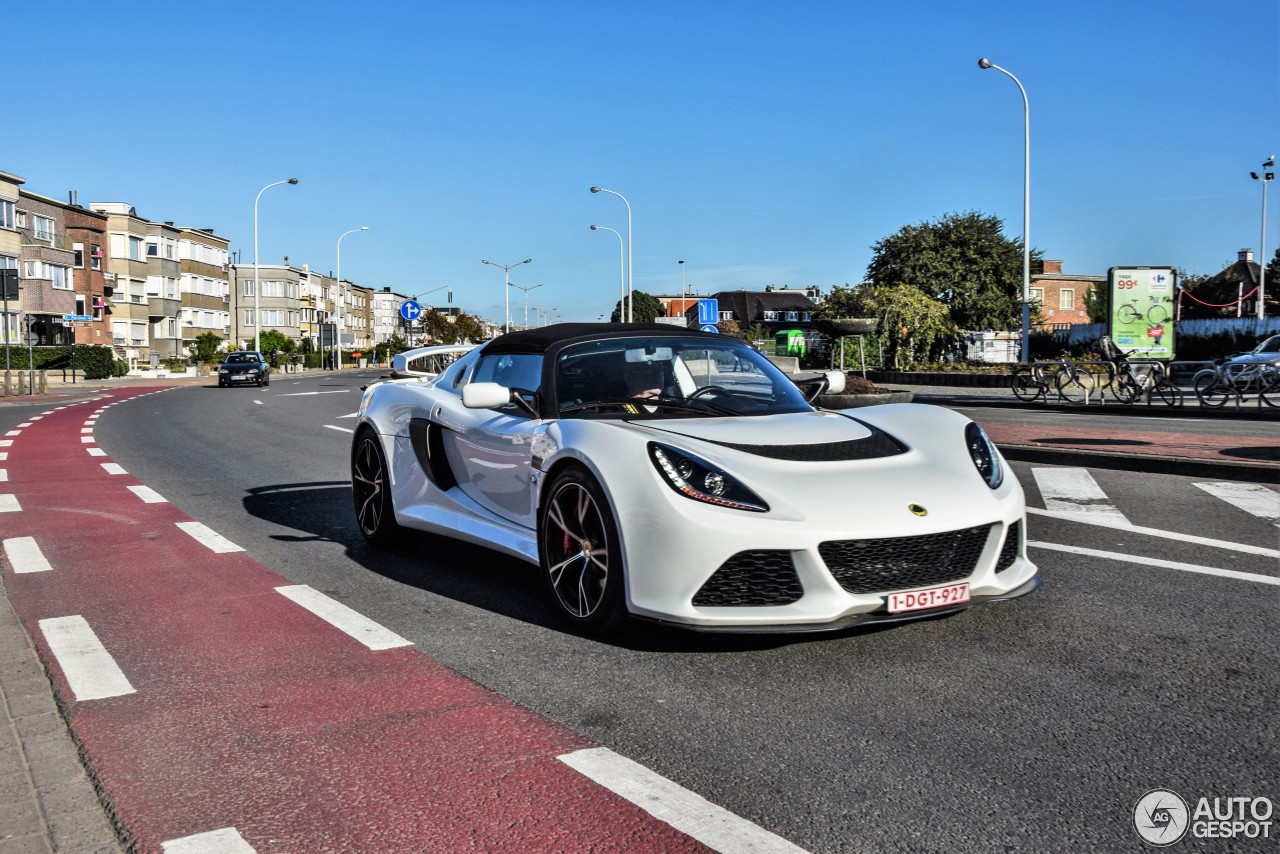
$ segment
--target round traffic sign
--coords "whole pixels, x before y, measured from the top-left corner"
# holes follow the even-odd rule
[[[701,326],[701,331],[711,333],[718,333],[719,331],[717,326],[713,324],[705,324]]]
[[[403,319],[411,323],[417,320],[422,313],[421,305],[414,300],[409,299],[400,304],[399,313]]]
[[[25,343],[30,346],[34,346],[39,344],[40,336],[36,333],[30,332],[25,337]]]

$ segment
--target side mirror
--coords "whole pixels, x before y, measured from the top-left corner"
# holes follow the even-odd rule
[[[834,395],[843,393],[846,386],[846,376],[844,372],[833,370],[825,372],[828,382],[827,389],[822,393]]]
[[[511,390],[496,383],[486,382],[465,384],[462,389],[462,402],[465,407],[471,409],[493,409],[511,402],[512,394]]]

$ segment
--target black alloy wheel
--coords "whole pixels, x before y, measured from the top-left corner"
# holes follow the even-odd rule
[[[547,490],[539,525],[539,548],[544,577],[561,612],[571,623],[593,632],[615,631],[627,621],[624,594],[625,579],[617,528],[603,490],[589,473],[577,467],[563,470]]]
[[[366,427],[361,433],[352,449],[351,466],[352,487],[355,515],[362,535],[372,544],[383,545],[394,539],[402,530],[396,521],[390,491],[390,480],[387,466],[378,436]]]

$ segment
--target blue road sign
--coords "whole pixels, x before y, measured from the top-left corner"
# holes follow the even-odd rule
[[[717,326],[713,324],[705,324],[701,326],[701,331],[711,333],[718,333],[719,331]]]
[[[403,302],[399,308],[399,314],[406,321],[411,323],[417,320],[422,314],[422,309],[420,304],[414,300],[408,299]]]
[[[62,318],[64,322],[90,322],[94,319],[92,315],[64,314]]]
[[[719,320],[718,299],[698,299],[698,323],[702,325],[710,324],[715,325]]]

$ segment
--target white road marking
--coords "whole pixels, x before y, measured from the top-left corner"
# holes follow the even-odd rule
[[[192,521],[175,523],[179,528],[215,553],[220,554],[245,551],[242,547],[235,544],[201,523]]]
[[[277,395],[280,396],[311,396],[323,394],[345,393],[349,393],[351,389],[340,389],[342,390],[320,391],[312,391],[300,393],[288,393]]]
[[[1131,554],[1102,551],[1080,547],[1034,541],[1028,541],[1027,545],[1031,547],[1077,554],[1092,557],[1122,561],[1144,566],[1157,567],[1210,575],[1271,585],[1280,586],[1280,577],[1276,577],[1164,560]]]
[[[1072,512],[1051,511],[1028,507],[1026,513],[1130,532],[1143,535],[1154,536],[1227,550],[1280,558],[1280,550],[1257,546],[1213,539],[1185,533],[1138,526],[1125,522],[1120,522],[1104,517],[1095,517]]]
[[[0,452],[0,460],[7,460],[8,454],[7,452]]]
[[[557,757],[560,761],[681,832],[719,852],[750,852],[754,854],[792,853],[805,851],[786,840],[714,804],[643,766],[606,748],[600,747],[577,751]]]
[[[130,694],[135,690],[84,618],[78,615],[40,620],[39,626],[77,701],[99,699]]]
[[[1111,518],[1117,521],[1128,522],[1127,518],[1112,504],[1086,468],[1079,467],[1063,467],[1059,468],[1033,468],[1032,472],[1047,509],[1053,511]]]
[[[349,414],[337,416],[342,419],[347,419],[356,418],[360,415],[357,411]]]
[[[117,463],[112,462],[110,463],[102,463],[101,466],[109,475],[118,475],[127,474],[127,472],[122,466]]]
[[[0,469],[0,482],[8,482],[8,476],[7,469]]]
[[[263,401],[259,400],[254,400],[253,402],[258,405],[263,405]]]
[[[86,449],[91,456],[107,456],[107,452],[101,448],[94,446],[96,447],[90,447]]]
[[[15,574],[36,572],[51,571],[52,567],[47,560],[33,537],[18,537],[3,540],[4,551],[12,566]]]
[[[1194,483],[1195,486],[1224,501],[1246,512],[1269,521],[1280,526],[1280,494],[1260,484],[1229,482],[1216,482],[1214,483]]]
[[[10,447],[14,444],[12,439],[0,439],[0,447]]]
[[[143,485],[126,487],[141,499],[145,503],[167,503],[167,501],[150,487]]]
[[[355,431],[352,429],[334,425],[323,425],[324,427],[338,431],[348,433],[352,433]]]
[[[291,585],[274,588],[279,593],[373,650],[379,650],[413,645],[412,643],[350,608],[306,585]]]
[[[13,437],[21,435],[21,430],[11,430],[3,434],[7,437]]]
[[[0,513],[7,512],[20,512],[22,509],[19,503],[16,495],[10,494],[0,494]]]
[[[41,417],[37,416],[36,417],[32,417],[29,421],[21,423],[18,425],[18,428],[25,428],[33,426],[32,422],[39,419]]]
[[[162,843],[162,853],[167,854],[256,854],[255,850],[243,839],[236,828],[229,827],[168,841]]]
[[[80,434],[93,434],[93,427],[86,427],[81,429]]]
[[[82,443],[87,444],[91,444],[95,442],[94,438],[90,435],[91,436],[81,436],[80,439]]]

